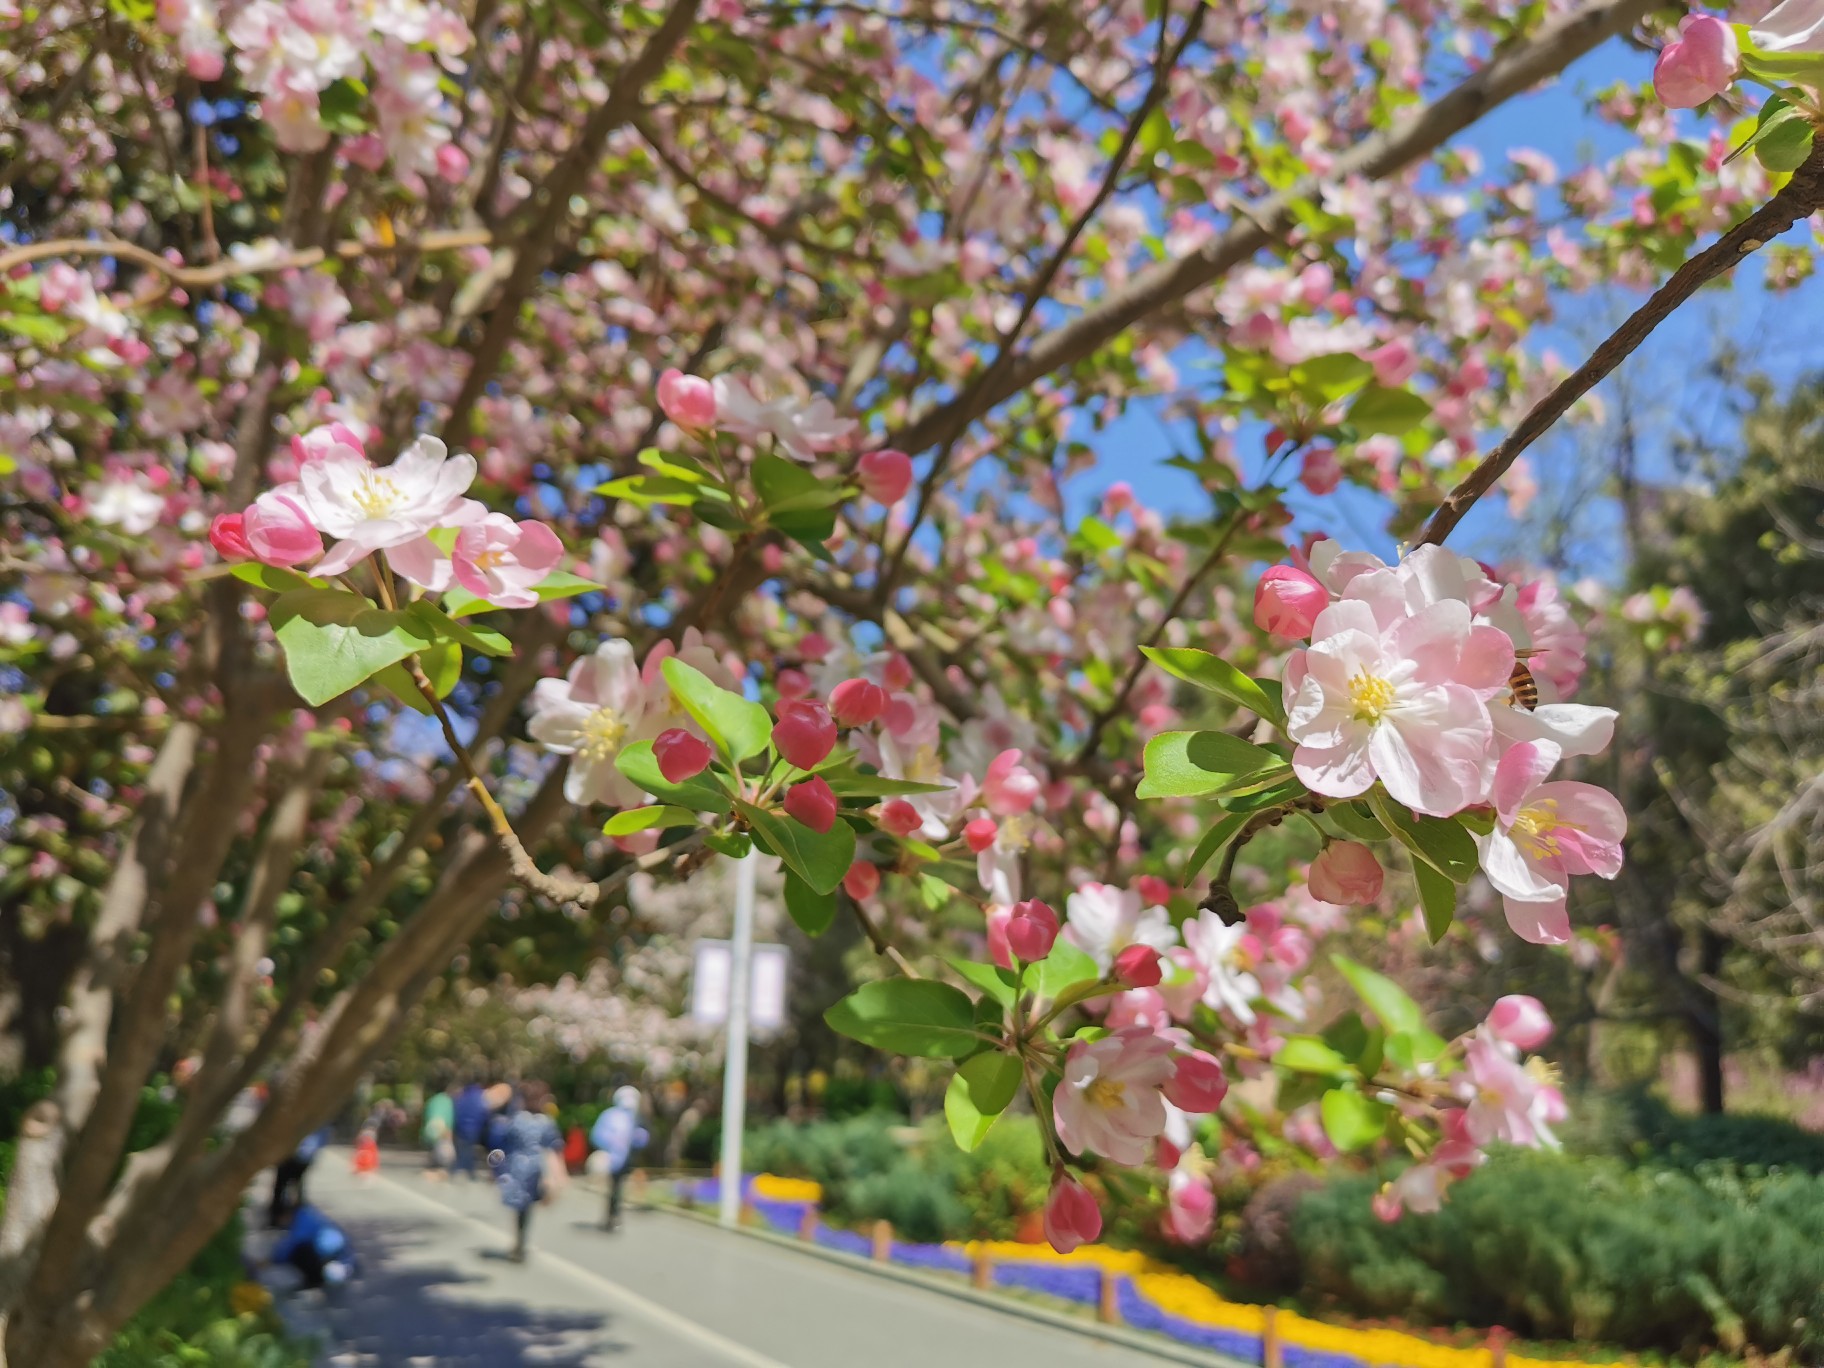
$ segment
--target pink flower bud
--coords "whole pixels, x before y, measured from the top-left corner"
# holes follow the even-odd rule
[[[1254,621],[1258,627],[1275,635],[1293,638],[1308,637],[1318,616],[1329,604],[1329,593],[1310,573],[1292,566],[1283,564],[1271,567],[1264,573],[1256,588],[1254,612]]]
[[[792,667],[781,668],[776,677],[776,686],[782,699],[799,699],[809,696],[812,686],[809,676],[802,671]]]
[[[994,844],[998,833],[998,825],[990,818],[982,817],[971,820],[964,826],[962,834],[964,841],[973,853],[979,854]]]
[[[1186,1245],[1197,1245],[1207,1241],[1213,1229],[1216,1210],[1216,1197],[1206,1178],[1194,1176],[1188,1173],[1172,1173],[1168,1186],[1166,1213],[1161,1223],[1161,1233],[1175,1242]]]
[[[912,460],[904,453],[896,450],[886,449],[866,453],[859,460],[857,466],[857,480],[864,494],[884,506],[892,506],[905,497],[913,478]]]
[[[448,184],[461,184],[466,178],[470,169],[470,160],[466,152],[454,143],[445,143],[438,148],[435,154],[436,173]]]
[[[1183,1111],[1194,1114],[1203,1114],[1215,1111],[1220,1105],[1229,1087],[1221,1062],[1201,1050],[1178,1055],[1174,1072],[1161,1089],[1169,1101]]]
[[[1396,338],[1367,353],[1365,357],[1374,368],[1376,383],[1388,387],[1400,387],[1417,372],[1420,357],[1411,344],[1404,339]]]
[[[819,663],[828,657],[832,649],[831,643],[825,636],[818,632],[813,631],[806,634],[799,640],[799,651],[806,660]]]
[[[1020,764],[1022,753],[1019,749],[1008,749],[1000,753],[989,765],[983,784],[983,799],[994,815],[1005,817],[1029,812],[1042,792],[1041,780]]]
[[[702,773],[709,765],[713,756],[712,748],[707,741],[682,728],[671,728],[660,733],[653,741],[653,752],[661,773],[668,783],[680,784]]]
[[[657,388],[658,403],[665,415],[682,428],[703,430],[713,428],[717,419],[717,403],[711,382],[700,377],[687,375],[674,368],[666,371],[661,375]]]
[[[1011,970],[1013,966],[1013,958],[1007,937],[1007,931],[1012,915],[1012,909],[1006,905],[992,904],[985,910],[986,938],[989,957],[998,967]]]
[[[1054,910],[1044,902],[1035,899],[1018,903],[1013,907],[1006,928],[1007,943],[1013,955],[1026,962],[1038,962],[1048,956],[1059,934],[1059,920]]]
[[[1087,1188],[1060,1170],[1056,1176],[1043,1212],[1043,1227],[1047,1240],[1058,1253],[1068,1254],[1084,1244],[1094,1242],[1101,1233],[1102,1220],[1097,1202]]]
[[[1323,495],[1332,492],[1341,481],[1343,472],[1333,449],[1325,447],[1308,451],[1303,458],[1299,480],[1306,490],[1315,495]]]
[[[1679,23],[1680,38],[1664,46],[1652,72],[1655,91],[1662,103],[1671,108],[1694,108],[1726,90],[1735,79],[1739,66],[1739,45],[1731,26],[1717,17],[1702,14],[1685,16]]]
[[[840,725],[848,727],[865,726],[879,719],[885,713],[889,700],[887,692],[878,685],[864,678],[853,678],[838,684],[830,693],[829,710]]]
[[[895,652],[888,657],[883,669],[883,682],[888,689],[894,691],[903,691],[909,688],[912,682],[914,673],[908,658],[901,653]]]
[[[239,513],[225,513],[217,516],[210,525],[208,537],[213,547],[227,561],[241,561],[253,558],[253,552],[246,539],[243,522],[243,515]]]
[[[1308,882],[1312,895],[1322,901],[1340,905],[1367,905],[1378,901],[1382,890],[1383,873],[1373,852],[1365,845],[1350,840],[1329,843],[1309,867]]]
[[[783,804],[786,813],[808,828],[820,834],[827,833],[835,823],[837,812],[836,797],[828,784],[819,776],[790,787],[784,795]]]
[[[880,826],[894,836],[904,837],[920,829],[923,824],[923,819],[915,808],[904,799],[896,798],[883,804],[880,814]]]
[[[1158,875],[1140,875],[1136,882],[1136,888],[1147,906],[1160,906],[1168,903],[1172,895],[1172,886]]]
[[[844,889],[853,900],[862,901],[872,896],[879,888],[881,881],[880,871],[875,865],[864,860],[856,860],[843,878],[842,884]]]
[[[1496,1001],[1487,1019],[1487,1025],[1497,1038],[1523,1051],[1531,1051],[1544,1043],[1553,1033],[1555,1026],[1538,999],[1523,995],[1506,995]]]
[[[301,506],[286,496],[270,491],[260,496],[243,514],[243,531],[252,554],[264,564],[280,567],[296,566],[317,558],[323,551],[322,537]]]
[[[1126,947],[1115,956],[1111,973],[1113,979],[1128,988],[1156,987],[1162,980],[1162,969],[1159,953],[1153,947],[1141,944],[1133,944]]]
[[[810,770],[827,758],[836,743],[838,732],[836,724],[823,704],[814,699],[783,700],[777,707],[778,720],[771,733],[774,746],[787,762],[803,770]]]

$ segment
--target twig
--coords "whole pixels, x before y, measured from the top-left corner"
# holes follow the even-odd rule
[[[912,980],[922,977],[898,949],[886,939],[859,899],[850,898],[849,900],[858,921],[876,953],[891,960],[902,975]]]
[[[1703,286],[1727,273],[1740,261],[1824,205],[1824,146],[1820,146],[1773,198],[1711,246],[1685,262],[1650,299],[1601,344],[1581,366],[1534,406],[1511,433],[1447,496],[1418,539],[1417,545],[1440,545],[1478,499],[1488,492],[1524,450],[1548,431],[1569,408],[1639,347],[1661,322]]]

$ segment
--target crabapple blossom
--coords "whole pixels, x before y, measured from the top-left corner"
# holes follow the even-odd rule
[[[1173,1042],[1143,1028],[1125,1028],[1093,1041],[1078,1038],[1070,1045],[1052,1104],[1059,1140],[1074,1154],[1095,1153],[1118,1164],[1136,1166],[1146,1162],[1154,1138],[1164,1130],[1168,1115],[1162,1089],[1175,1073]]]
[[[1069,1254],[1082,1245],[1096,1241],[1102,1231],[1102,1218],[1096,1199],[1081,1183],[1060,1170],[1055,1176],[1043,1212],[1043,1229],[1048,1242],[1059,1254]]]
[[[1752,26],[1750,36],[1756,46],[1767,52],[1795,52],[1824,53],[1824,4],[1817,0],[1782,0]]]
[[[528,734],[551,752],[572,757],[565,781],[565,797],[571,804],[603,803],[621,807],[637,806],[646,798],[642,791],[615,768],[615,760],[625,745],[639,738],[649,712],[647,692],[630,644],[614,637],[601,642],[593,653],[576,660],[565,679],[542,679],[534,686]]]
[[[912,460],[904,453],[896,450],[884,449],[866,453],[859,458],[856,469],[857,480],[864,494],[879,504],[890,507],[896,504],[906,496],[913,478]]]
[[[1516,1056],[1518,1052],[1482,1027],[1464,1049],[1464,1072],[1456,1088],[1466,1104],[1467,1135],[1479,1146],[1498,1141],[1529,1147],[1557,1144],[1545,1123],[1551,1108],[1540,1096],[1544,1081],[1536,1071],[1527,1069]]]
[[[1250,1025],[1257,1019],[1253,1003],[1261,994],[1260,982],[1241,960],[1242,943],[1247,934],[1245,922],[1229,926],[1213,911],[1206,909],[1182,925],[1185,948],[1192,954],[1205,981],[1202,1002],[1215,1010],[1227,1013],[1244,1026]]]
[[[1735,80],[1740,61],[1738,41],[1730,25],[1712,15],[1686,14],[1678,23],[1679,38],[1665,45],[1653,68],[1653,86],[1661,102],[1671,108],[1694,108],[1726,90]]]
[[[464,497],[478,470],[474,457],[466,454],[449,457],[442,441],[423,435],[408,446],[389,467],[376,467],[364,456],[339,448],[304,465],[298,476],[299,502],[313,525],[324,534],[340,539],[318,566],[319,575],[340,575],[374,552],[417,541],[436,528],[464,526],[478,521],[488,513],[484,506]]]
[[[1161,957],[1158,950],[1148,945],[1132,944],[1117,953],[1109,973],[1113,979],[1128,988],[1150,988],[1156,986],[1162,979]]]
[[[1275,635],[1303,639],[1309,636],[1315,622],[1330,600],[1329,592],[1309,573],[1289,565],[1275,565],[1264,572],[1256,586],[1253,620],[1259,628]]]
[[[838,727],[826,707],[820,702],[808,699],[782,701],[777,708],[778,719],[771,732],[773,744],[784,760],[802,770],[811,770],[828,757],[838,739]]]
[[[703,772],[713,760],[713,749],[707,741],[682,728],[670,728],[659,733],[653,740],[654,757],[661,773],[668,783],[680,784]]]
[[[1382,891],[1383,871],[1372,850],[1357,841],[1334,841],[1327,844],[1310,866],[1307,882],[1313,895],[1323,901],[1340,905],[1367,905],[1378,901]]]
[[[990,811],[998,817],[1010,817],[1030,811],[1040,796],[1042,785],[1040,779],[1021,764],[1022,752],[1016,748],[1002,751],[990,764],[982,781],[982,796]]]
[[[259,496],[242,515],[243,534],[252,556],[268,566],[290,567],[312,561],[323,554],[322,537],[294,496],[279,490],[271,490]]]
[[[1571,781],[1545,781],[1563,753],[1553,742],[1542,741],[1511,746],[1497,767],[1491,796],[1497,814],[1494,832],[1476,838],[1485,875],[1502,896],[1509,925],[1523,939],[1540,944],[1562,944],[1570,938],[1566,901],[1571,876],[1591,873],[1613,880],[1624,862],[1621,843],[1626,831],[1626,814],[1612,794],[1595,786]]]
[[[1465,1176],[1484,1161],[1485,1155],[1470,1133],[1468,1113],[1463,1109],[1454,1108],[1444,1112],[1440,1119],[1441,1139],[1428,1156],[1405,1170],[1373,1199],[1373,1211],[1379,1219],[1389,1222],[1396,1220],[1407,1210],[1420,1214],[1433,1214],[1441,1208],[1444,1192],[1450,1183]]]
[[[1178,941],[1166,908],[1158,906],[1144,907],[1139,892],[1093,882],[1081,885],[1067,900],[1064,938],[1092,957],[1101,972],[1107,973],[1117,953],[1136,942],[1163,951]]]
[[[835,796],[827,782],[822,777],[815,777],[787,788],[783,800],[783,806],[788,815],[818,834],[829,832],[837,817],[837,804]]]
[[[763,402],[743,380],[719,375],[712,381],[716,412],[722,428],[737,437],[751,442],[768,436],[787,454],[805,462],[842,442],[856,427],[854,420],[839,418],[829,399],[820,395],[804,401],[789,395]]]
[[[714,427],[717,416],[716,394],[712,382],[674,369],[666,370],[660,377],[657,388],[658,403],[666,416],[683,428],[695,430],[706,430]]]
[[[1166,1188],[1166,1209],[1161,1222],[1161,1232],[1169,1239],[1179,1244],[1196,1245],[1208,1240],[1214,1228],[1216,1211],[1216,1198],[1203,1164],[1198,1164],[1188,1152],[1169,1173]]]
[[[1178,1055],[1173,1076],[1164,1088],[1165,1095],[1172,1104],[1186,1113],[1199,1114],[1215,1112],[1228,1092],[1228,1084],[1221,1062],[1203,1051],[1192,1050]]]
[[[1054,910],[1044,902],[1035,899],[1018,903],[1012,907],[1005,925],[1005,936],[1009,951],[1019,959],[1030,963],[1044,960],[1050,953],[1059,933],[1059,920]]]
[[[554,532],[544,524],[530,519],[516,522],[504,514],[490,513],[479,521],[458,530],[451,555],[454,580],[477,597],[505,608],[531,607],[540,601],[535,587],[547,578],[563,557],[563,546]]]
[[[1552,1036],[1554,1024],[1538,999],[1523,995],[1507,995],[1497,999],[1490,1012],[1486,1023],[1490,1032],[1502,1041],[1522,1051],[1534,1050]]]

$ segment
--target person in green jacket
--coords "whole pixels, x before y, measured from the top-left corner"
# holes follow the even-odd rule
[[[448,1176],[454,1167],[456,1156],[454,1129],[454,1099],[452,1086],[440,1088],[430,1096],[425,1105],[420,1137],[427,1147],[426,1178],[441,1179]]]

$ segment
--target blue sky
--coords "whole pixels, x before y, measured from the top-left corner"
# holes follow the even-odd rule
[[[1718,334],[1734,338],[1761,368],[1784,382],[1824,366],[1824,331],[1815,326],[1824,289],[1816,279],[1792,293],[1773,295],[1761,288],[1759,263],[1749,262],[1727,286],[1714,287],[1666,322],[1623,367],[1653,401],[1643,440],[1647,476],[1668,472],[1665,450],[1678,425],[1702,420],[1706,405],[1679,405],[1685,378],[1710,356]],[[1458,140],[1477,149],[1490,168],[1502,165],[1511,149],[1526,147],[1543,152],[1564,169],[1626,148],[1630,135],[1584,114],[1585,96],[1618,80],[1644,82],[1650,69],[1650,55],[1613,43],[1575,64],[1558,84],[1507,103]],[[1160,464],[1172,451],[1157,414],[1138,407],[1093,440],[1100,457],[1097,467],[1071,483],[1068,494],[1073,514],[1091,510],[1108,484],[1125,479],[1149,504],[1173,511],[1198,512],[1208,505],[1190,474]],[[1525,345],[1536,353],[1549,347],[1573,365],[1587,355],[1597,322],[1612,324],[1645,300],[1644,292],[1620,289],[1560,301],[1561,322],[1531,335]],[[1288,498],[1303,527],[1318,527],[1387,556],[1396,550],[1382,528],[1382,506],[1376,497],[1360,490],[1317,500],[1296,487]],[[1464,552],[1495,554],[1514,541],[1515,527],[1496,498],[1479,505],[1452,540]],[[1529,453],[1535,477],[1543,487],[1565,476],[1562,463],[1576,458],[1569,442],[1548,437]],[[1614,556],[1598,539],[1575,569],[1600,575],[1614,571]],[[1258,431],[1245,431],[1237,447],[1251,478],[1258,474],[1261,442]],[[1714,425],[1725,430],[1730,419],[1711,404]],[[1484,449],[1500,435],[1487,434]],[[1613,381],[1595,391],[1602,397]]]

